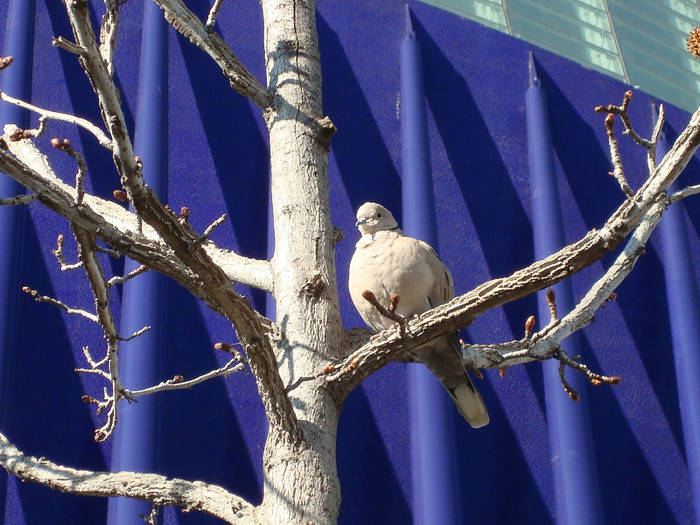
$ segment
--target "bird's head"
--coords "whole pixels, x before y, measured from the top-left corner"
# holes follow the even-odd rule
[[[398,228],[398,224],[389,210],[379,204],[371,202],[366,202],[358,209],[356,217],[357,217],[356,225],[362,235],[376,233],[374,232],[390,230]]]

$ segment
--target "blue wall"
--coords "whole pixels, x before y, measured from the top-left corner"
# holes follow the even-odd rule
[[[409,2],[422,48],[441,256],[453,273],[458,294],[529,264],[533,257],[524,101],[529,45],[424,4]],[[581,339],[584,361],[597,370],[623,377],[620,386],[588,387],[603,511],[607,523],[691,523],[693,514],[677,397],[659,239],[655,235],[631,277],[620,287],[617,301],[607,305]],[[349,0],[319,3],[318,27],[322,51],[325,110],[339,129],[332,142],[330,166],[332,216],[346,236],[336,249],[344,327],[363,326],[346,292],[347,270],[355,242],[354,211],[365,200],[381,201],[400,218],[399,44],[403,33],[403,2]],[[190,206],[193,226],[200,231],[225,211],[231,219],[211,236],[219,245],[261,258],[267,251],[267,172],[265,127],[255,107],[231,91],[210,60],[171,30],[169,44],[169,203],[173,209]],[[477,432],[455,417],[463,523],[514,524],[553,523],[555,512],[540,363],[509,370],[504,380],[491,370],[477,383],[491,414],[491,424]],[[21,296],[17,321],[19,340],[8,401],[12,409],[5,431],[26,452],[81,468],[108,469],[111,445],[94,445],[91,431],[102,422],[80,399],[81,393],[100,395],[101,382],[71,371],[82,364],[82,344],[98,352],[104,345],[97,327]],[[261,498],[261,453],[267,425],[251,376],[240,374],[181,392],[160,395],[160,473],[220,484],[256,502]],[[411,496],[405,367],[394,363],[374,375],[347,399],[340,422],[337,456],[343,492],[340,523],[410,523]],[[540,75],[547,94],[567,241],[601,224],[624,197],[612,177],[602,116],[592,112],[597,104],[620,103],[627,86],[534,47]],[[32,102],[100,122],[89,85],[73,56],[50,47],[51,36],[71,34],[60,2],[37,0]],[[227,361],[212,348],[215,341],[231,341],[231,328],[172,282],[166,292],[171,309],[162,326],[168,343],[160,377],[193,376]],[[61,274],[51,253],[58,233],[69,234],[66,222],[33,204],[25,221],[20,283],[87,309],[93,304],[83,273]],[[99,523],[105,521],[107,501],[59,494],[10,479],[7,500],[8,523]],[[260,7],[255,0],[224,4],[218,29],[257,78],[264,79]],[[130,126],[135,116],[142,2],[132,0],[124,5],[116,67]],[[481,316],[462,336],[475,343],[521,338],[524,320],[538,309],[532,297]],[[108,154],[86,134],[53,122],[43,145],[53,136],[67,136],[89,161],[91,190],[108,199],[119,183]],[[627,176],[635,189],[645,178],[645,152],[619,137]],[[649,136],[651,98],[638,91],[630,109],[639,132]],[[700,203],[685,202],[697,276]],[[579,298],[611,259],[580,273],[572,282]],[[209,518],[167,510],[168,523],[211,523]],[[690,118],[686,112],[666,107],[670,127],[680,132]],[[75,168],[59,153],[49,152],[63,178],[72,179]],[[683,179],[697,182],[699,164],[694,158]],[[205,17],[207,0],[190,0],[191,9]],[[243,290],[263,310],[265,294]],[[122,260],[104,263],[120,273]],[[1,2],[0,20],[5,20],[7,2]]]

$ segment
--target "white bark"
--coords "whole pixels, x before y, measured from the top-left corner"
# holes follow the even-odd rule
[[[70,221],[97,235],[108,243],[132,258],[174,278],[190,289],[183,281],[190,272],[177,258],[172,250],[152,227],[139,221],[138,216],[120,205],[89,194],[85,195],[81,207],[77,206],[77,193],[74,187],[65,183],[55,175],[46,156],[39,151],[31,140],[12,141],[8,139],[19,128],[10,124],[5,127],[4,140],[12,156],[0,154],[0,166],[3,171],[40,197],[42,203],[65,217]],[[226,273],[229,280],[268,291],[272,291],[272,276],[270,264],[266,261],[255,260],[218,247],[210,240],[202,244],[208,256]]]
[[[46,459],[26,456],[7,440],[4,435],[0,434],[0,462],[9,473],[25,481],[37,482],[59,491],[89,496],[125,496],[155,502],[161,505],[173,505],[182,507],[189,511],[199,510],[217,517],[229,523],[257,523],[252,505],[240,498],[231,494],[221,487],[197,481],[193,482],[175,478],[169,479],[162,475],[128,472],[96,472],[74,469],[58,465]]]
[[[322,123],[320,59],[316,33],[314,1],[264,0],[262,4],[265,30],[265,54],[269,91],[274,96],[273,111],[266,116],[270,135],[271,184],[275,232],[275,252],[272,260],[277,317],[281,332],[275,344],[283,382],[288,385],[300,377],[311,375],[339,356],[343,333],[339,313],[334,256],[334,230],[330,217],[327,165],[327,145],[331,130]],[[319,388],[317,383],[308,382],[289,394],[300,424],[301,437],[298,442],[288,442],[285,436],[271,429],[264,452],[265,491],[264,502],[268,522],[296,524],[336,522],[340,502],[340,491],[335,462],[336,429],[340,404],[328,390]]]

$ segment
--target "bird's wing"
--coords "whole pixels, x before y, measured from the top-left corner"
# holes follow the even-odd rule
[[[429,267],[433,280],[432,286],[429,292],[428,299],[431,308],[449,301],[454,297],[454,286],[453,279],[450,272],[433,248],[423,241],[416,241],[420,243],[424,253],[425,264]]]

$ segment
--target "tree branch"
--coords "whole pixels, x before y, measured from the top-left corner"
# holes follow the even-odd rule
[[[83,51],[79,56],[79,61],[86,74],[97,97],[103,121],[113,141],[113,159],[123,185],[129,195],[143,192],[145,184],[141,172],[141,166],[133,151],[121,105],[119,92],[112,78],[110,71],[111,66],[104,59],[97,44],[90,20],[87,1],[83,0],[63,0],[76,43]]]
[[[299,436],[295,414],[277,370],[276,361],[270,341],[258,315],[247,300],[236,293],[231,282],[221,268],[215,264],[201,244],[196,242],[199,237],[185,221],[181,221],[170,209],[163,206],[154,193],[143,181],[140,161],[134,155],[119,101],[118,91],[98,52],[89,19],[87,4],[83,1],[64,0],[77,43],[86,50],[80,61],[97,95],[104,120],[114,141],[113,158],[123,184],[139,217],[156,230],[160,236],[173,250],[177,258],[192,271],[200,283],[198,295],[215,311],[225,316],[232,324],[244,347],[271,425],[289,434],[295,441]],[[198,27],[203,31],[207,41],[224,42],[215,35],[207,33],[198,19]],[[190,12],[180,4],[182,17]]]
[[[118,34],[119,22],[119,12],[120,0],[104,0],[106,11],[102,18],[100,33],[100,44],[99,49],[101,57],[107,65],[109,74],[112,75],[114,72],[113,59]]]
[[[0,92],[0,99],[6,102],[36,113],[40,116],[50,120],[54,120],[73,124],[86,130],[96,137],[100,145],[111,151],[112,145],[111,141],[99,127],[85,119],[71,115],[44,109],[15,98],[1,91]]]
[[[629,274],[640,256],[644,253],[644,247],[650,236],[658,224],[665,210],[670,204],[670,199],[666,198],[659,201],[655,204],[636,229],[628,241],[624,250],[602,277],[592,285],[590,289],[571,312],[561,319],[554,319],[544,328],[529,338],[496,345],[466,345],[463,350],[465,357],[465,363],[474,368],[486,368],[495,366],[501,368],[557,356],[551,355],[569,335],[583,328],[592,322],[596,311],[609,301],[614,291]]]
[[[214,29],[216,23],[216,19],[221,8],[223,4],[223,0],[214,0],[211,8],[208,14],[205,25],[206,30],[210,32]]]
[[[28,204],[37,200],[37,196],[34,194],[24,194],[8,198],[4,198],[0,199],[0,206],[7,206],[24,205]]]
[[[271,343],[260,317],[245,298],[237,294],[231,282],[221,268],[214,263],[202,245],[194,242],[199,237],[188,224],[163,205],[143,180],[141,160],[135,157],[120,104],[119,92],[98,49],[90,21],[86,0],[63,0],[77,45],[84,49],[84,53],[79,56],[79,60],[88,77],[97,96],[103,119],[113,140],[113,158],[123,186],[133,204],[138,216],[155,230],[194,277],[194,282],[189,278],[189,285],[196,283],[197,294],[210,308],[224,316],[231,322],[245,350],[271,425],[296,441],[300,436],[294,411],[278,372],[275,358]],[[214,36],[207,34],[207,39]]]
[[[87,348],[83,349],[86,360],[91,368],[77,368],[77,372],[96,374],[110,382],[109,390],[105,389],[104,397],[101,401],[89,396],[82,396],[85,402],[97,405],[98,414],[107,411],[106,423],[95,431],[95,439],[99,442],[105,441],[114,433],[118,420],[118,408],[120,400],[150,395],[169,390],[186,389],[213,378],[227,376],[244,368],[242,356],[231,348],[232,358],[223,366],[187,381],[181,376],[176,376],[172,379],[151,387],[132,391],[123,386],[120,379],[118,361],[119,341],[130,340],[151,327],[146,327],[125,339],[118,334],[109,302],[108,291],[112,284],[112,280],[107,281],[102,270],[97,254],[98,250],[94,235],[75,225],[71,225],[78,247],[80,266],[85,269],[95,301],[96,315],[80,310],[72,309],[58,300],[43,296],[25,286],[24,291],[31,294],[38,302],[45,302],[59,307],[70,314],[80,314],[101,326],[107,343],[107,350],[104,358],[96,362]],[[63,241],[60,235],[55,254],[63,269],[65,265],[62,254]],[[126,277],[130,279],[146,270],[143,265]],[[101,368],[107,364],[107,371]],[[127,278],[121,278],[122,283]]]
[[[107,282],[97,255],[97,247],[94,235],[75,225],[70,225],[77,242],[80,259],[83,264],[95,301],[95,306],[99,324],[102,328],[107,345],[106,359],[111,393],[107,393],[105,401],[108,405],[107,419],[102,428],[95,430],[95,439],[100,442],[105,440],[111,436],[115,429],[118,421],[118,409],[119,401],[124,395],[119,376],[119,363],[118,352],[120,339],[109,302]]]
[[[124,389],[124,396],[130,399],[165,391],[189,389],[198,384],[217,377],[227,377],[232,374],[243,370],[242,356],[232,357],[224,366],[205,373],[190,380],[186,380],[181,376],[176,376],[172,379],[160,383],[151,387],[138,390],[132,390]]]
[[[201,511],[223,520],[228,523],[257,523],[255,516],[255,507],[244,499],[230,493],[221,487],[198,481],[192,482],[177,478],[168,478],[162,475],[127,472],[97,472],[75,469],[58,465],[46,459],[26,456],[2,434],[0,434],[0,463],[9,473],[24,481],[39,483],[55,490],[81,495],[105,497],[123,496],[153,502],[161,505],[182,507],[186,511]]]
[[[193,287],[196,283],[193,275],[164,243],[161,237],[150,226],[142,227],[139,232],[137,215],[117,204],[85,193],[83,203],[78,207],[75,189],[61,181],[52,170],[47,159],[30,140],[11,142],[6,137],[14,132],[16,126],[8,125],[5,130],[4,141],[12,155],[0,148],[0,169],[33,192],[44,205],[94,234],[119,251],[155,270],[170,276],[194,293],[201,295]],[[201,245],[216,266],[220,266],[230,280],[267,291],[272,291],[272,276],[269,262],[245,257],[218,247],[210,240]]]
[[[48,304],[59,308],[69,315],[76,315],[81,316],[95,323],[98,323],[98,319],[96,315],[81,309],[77,309],[70,307],[61,301],[51,297],[42,295],[37,291],[25,285],[21,290],[33,297],[36,302]]]
[[[610,175],[614,176],[624,193],[629,197],[633,196],[634,192],[629,185],[625,176],[617,140],[614,134],[614,118],[613,114],[609,114],[605,120],[605,126],[608,137],[610,149],[611,158],[613,165],[613,171]]]
[[[637,144],[649,150],[655,145],[652,142],[640,136],[633,128],[628,112],[629,104],[633,95],[633,91],[629,90],[624,94],[622,106],[616,106],[612,104],[606,106],[599,106],[595,108],[595,112],[602,113],[616,114],[620,116],[626,129],[625,133],[629,135]]]
[[[550,286],[574,274],[616,248],[631,231],[636,232],[628,246],[639,248],[638,236],[648,237],[670,202],[665,192],[686,166],[700,144],[700,109],[698,109],[671,149],[633,198],[625,200],[600,230],[591,230],[580,240],[565,247],[554,254],[506,277],[492,280],[459,297],[424,314],[421,318],[408,323],[407,328],[410,337],[403,337],[395,330],[386,330],[354,352],[341,362],[328,368],[327,381],[338,385],[345,391],[350,391],[368,376],[389,362],[398,358],[403,352],[424,344],[442,335],[467,326],[482,313]],[[497,366],[491,359],[487,366]],[[620,257],[630,257],[624,252]]]
[[[272,96],[260,83],[242,64],[230,48],[219,35],[211,31],[187,8],[182,0],[153,0],[163,10],[165,19],[179,32],[207,54],[214,60],[230,83],[232,88],[242,95],[248,97],[258,106],[265,111],[271,108]]]
[[[234,324],[244,321],[247,326],[253,326],[256,334],[266,333],[269,329],[269,321],[256,314],[249,305],[243,309],[246,317],[239,317],[240,305],[247,305],[247,300],[235,294],[226,274],[220,269],[213,273],[217,280],[212,283],[212,277],[205,281],[192,272],[160,239],[154,230],[145,225],[139,233],[137,226],[137,217],[117,204],[86,194],[81,205],[77,206],[75,189],[59,180],[52,171],[45,157],[39,153],[29,139],[10,144],[12,151],[24,155],[28,162],[24,164],[15,156],[0,150],[0,170],[35,192],[42,203],[65,217],[74,224],[96,235],[121,252],[153,269],[172,277],[198,297],[202,298],[216,311],[224,315]],[[269,409],[277,413],[273,419],[279,426],[295,433],[296,424],[291,407],[286,399],[283,386],[276,369],[276,361],[271,349],[266,357],[258,355],[255,350],[260,345],[269,344],[266,338],[256,335],[255,344],[251,344],[241,337],[241,342],[245,344],[253,372],[261,375],[263,382],[272,384],[269,389],[273,394],[264,394]],[[219,268],[215,261],[221,260],[221,266],[240,276],[252,275],[251,283],[264,284],[266,288],[271,289],[271,271],[268,263],[241,257],[215,247],[209,240],[201,248],[212,254],[210,267]],[[43,170],[44,175],[34,171],[33,166]],[[218,295],[213,299],[210,294],[212,289]],[[258,385],[266,392],[269,386]],[[182,251],[188,252],[186,245]]]
[[[268,290],[272,290],[272,278],[269,263],[245,258],[218,248],[208,241],[191,249],[192,243],[197,238],[193,232],[186,237],[178,235],[184,228],[172,212],[166,212],[171,216],[166,233],[178,248],[177,254],[163,243],[157,232],[146,225],[140,228],[138,217],[114,203],[86,194],[82,203],[78,206],[76,190],[56,177],[47,160],[27,138],[16,142],[2,141],[16,155],[0,150],[0,169],[37,194],[38,199],[46,206],[64,216],[74,224],[96,235],[121,252],[149,267],[174,278],[194,294],[204,300],[215,311],[225,316],[237,329],[240,341],[244,344],[263,399],[271,415],[271,422],[293,435],[297,434],[295,417],[277,370],[276,363],[269,341],[264,335],[269,329],[269,322],[254,311],[246,299],[236,294],[230,281],[229,274],[245,283],[260,286]],[[16,127],[10,126],[5,133],[11,133]]]
[[[649,174],[653,173],[656,167],[656,151],[659,139],[662,133],[665,120],[665,112],[663,104],[659,104],[657,117],[651,138],[652,147],[649,148],[647,154],[647,165]]]
[[[51,252],[57,260],[60,266],[60,270],[64,272],[69,271],[80,268],[84,265],[80,259],[78,262],[71,264],[67,263],[64,256],[64,249],[65,239],[63,234],[59,234],[57,238],[57,245],[56,249]]]
[[[672,203],[678,202],[684,198],[700,193],[700,184],[695,184],[697,185],[692,185],[677,191],[672,194],[670,198]]]

